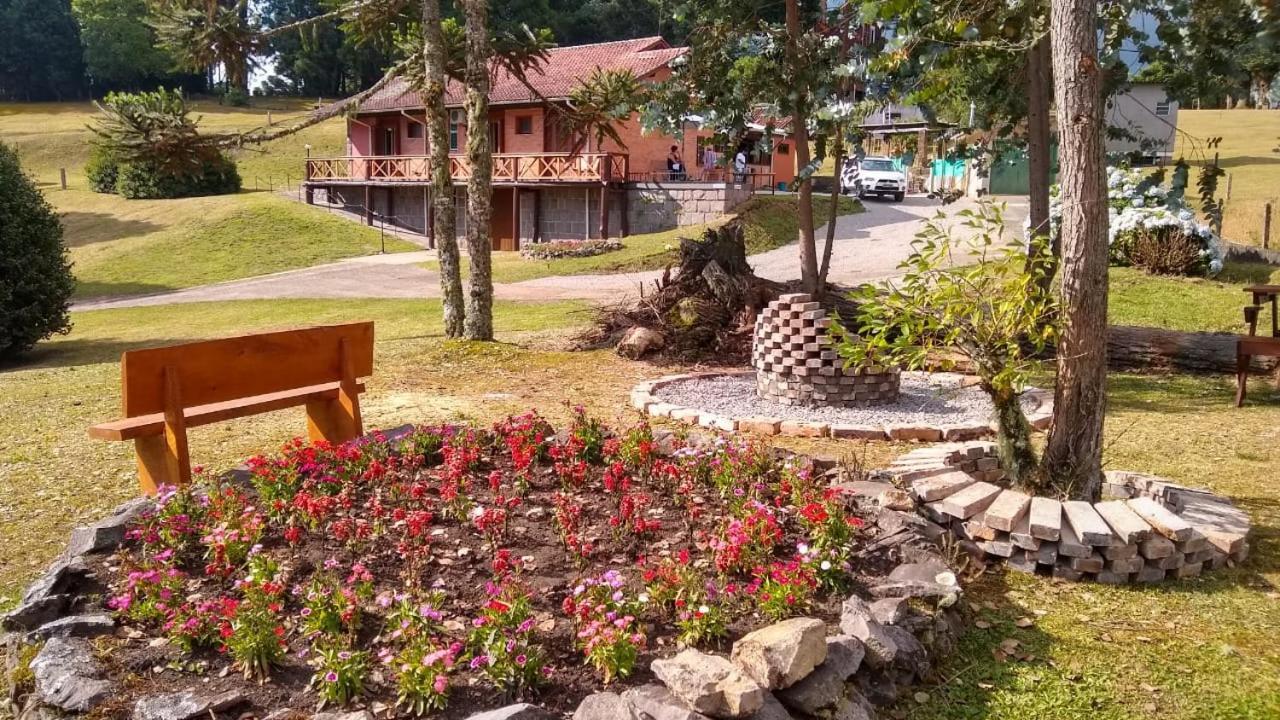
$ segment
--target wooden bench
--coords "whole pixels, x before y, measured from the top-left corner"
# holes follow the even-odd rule
[[[365,390],[358,378],[372,376],[374,325],[369,322],[261,334],[124,352],[121,363],[123,419],[96,425],[89,429],[90,438],[134,442],[142,492],[153,495],[160,486],[188,483],[191,476],[187,437],[188,428],[305,404],[308,436],[312,439],[340,443],[359,437],[363,431],[358,395]]]

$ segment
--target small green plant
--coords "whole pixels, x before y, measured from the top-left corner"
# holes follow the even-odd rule
[[[286,651],[285,630],[281,616],[283,587],[276,579],[278,569],[274,563],[259,555],[250,559],[248,576],[239,584],[244,597],[238,601],[230,598],[224,601],[224,622],[220,632],[226,649],[246,678],[264,681],[269,677],[272,669],[280,663]]]
[[[409,641],[392,660],[392,666],[396,673],[397,707],[415,716],[425,715],[430,712],[444,710],[448,701],[449,675],[453,670],[458,654],[462,648],[461,643],[455,643],[443,648],[438,647],[436,641],[426,636],[419,636]]]
[[[320,697],[322,706],[326,704],[341,706],[348,704],[362,692],[368,671],[369,659],[367,652],[352,650],[340,644],[327,644],[318,648],[312,662],[316,670],[310,685]]]
[[[1056,303],[1051,296],[1038,290],[1050,267],[1051,256],[1045,242],[1031,242],[1029,259],[1023,249],[1005,246],[1001,239],[1004,227],[1001,206],[985,202],[977,208],[963,210],[956,215],[964,237],[957,237],[940,212],[918,232],[910,255],[899,267],[905,275],[886,287],[867,285],[855,292],[857,334],[836,324],[837,347],[847,367],[867,365],[898,365],[908,369],[954,366],[956,355],[967,361],[995,407],[1000,457],[1007,474],[1014,483],[1035,488],[1040,482],[1037,456],[1031,444],[1031,429],[1018,399],[1037,363],[1036,357],[1055,337]]]

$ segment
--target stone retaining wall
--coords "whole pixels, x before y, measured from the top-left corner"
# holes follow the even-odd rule
[[[730,417],[693,408],[669,404],[654,396],[653,391],[669,384],[705,377],[755,375],[755,371],[731,371],[676,374],[637,384],[630,393],[630,402],[635,409],[651,417],[666,418],[685,424],[730,432],[741,432],[768,436],[827,437],[850,439],[938,442],[971,440],[994,436],[994,423],[954,424],[938,425],[923,423],[848,424],[786,420],[774,417]],[[1052,392],[1031,387],[1025,394],[1031,403],[1027,415],[1033,428],[1044,431],[1052,419]]]
[[[908,487],[922,516],[944,527],[990,561],[1001,562],[1013,569],[1073,580],[1090,580],[1112,584],[1160,582],[1168,578],[1187,578],[1246,559],[1250,519],[1228,499],[1204,489],[1189,488],[1156,476],[1122,471],[1107,471],[1103,502],[1059,501],[996,486],[990,472],[998,469],[994,444],[966,443],[919,449],[898,458],[887,472],[896,483]]]
[[[628,217],[632,234],[650,233],[676,228],[713,222],[751,197],[752,192],[748,187],[726,183],[685,183],[635,182],[626,184]]]

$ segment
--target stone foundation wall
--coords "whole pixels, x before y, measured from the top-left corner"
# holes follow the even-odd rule
[[[876,366],[847,371],[834,348],[829,332],[831,322],[825,310],[807,294],[787,294],[766,306],[757,319],[753,344],[752,365],[756,370],[757,396],[785,405],[803,406],[861,407],[893,403],[898,399],[900,384],[900,369]]]
[[[744,186],[722,183],[631,183],[627,185],[630,231],[634,234],[649,233],[711,222],[728,213],[751,197],[751,191]]]

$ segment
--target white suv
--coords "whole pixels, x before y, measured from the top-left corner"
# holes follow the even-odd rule
[[[847,162],[841,174],[842,189],[847,193],[856,193],[860,199],[869,195],[890,196],[897,202],[903,201],[907,187],[907,179],[905,171],[896,169],[892,159],[885,157],[864,157],[859,164],[852,160]]]

